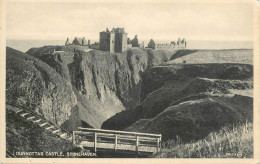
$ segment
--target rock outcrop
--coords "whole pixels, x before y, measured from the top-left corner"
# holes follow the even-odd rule
[[[53,134],[49,131],[45,130],[45,128],[40,127],[35,123],[26,120],[22,117],[16,114],[13,110],[14,106],[7,105],[6,116],[6,146],[7,154],[11,152],[18,158],[25,158],[23,157],[32,158],[50,158],[52,155],[47,152],[64,152],[64,156],[69,151],[76,151],[70,141],[62,139]],[[30,152],[40,152],[38,153],[32,153]],[[62,158],[62,156],[59,157]]]
[[[151,49],[142,50],[138,48],[132,48],[122,53],[110,53],[97,50],[93,50],[78,46],[47,46],[39,48],[33,48],[28,51],[28,55],[7,47],[7,65],[6,102],[11,105],[30,109],[41,115],[58,126],[62,126],[68,130],[74,130],[79,126],[144,132],[163,133],[163,139],[168,139],[177,135],[182,137],[186,141],[200,138],[228,123],[235,123],[239,120],[252,120],[252,97],[246,96],[253,87],[253,66],[248,62],[244,62],[252,59],[246,59],[245,55],[250,54],[249,50],[239,50],[239,56],[242,56],[241,62],[233,63],[212,63],[216,56],[216,52],[209,53],[211,57],[209,63],[183,64],[177,61],[181,57],[189,56],[189,53],[193,54],[204,52],[200,51],[177,52],[173,54],[169,51],[155,51]],[[220,53],[220,57],[222,53],[225,59],[230,59],[228,50]],[[215,126],[209,127],[210,122],[214,122]],[[216,118],[223,118],[218,124]],[[230,51],[230,55],[234,57],[234,51]],[[245,91],[247,94],[238,94]],[[183,131],[175,129],[177,128],[184,129]],[[195,61],[192,57],[189,61]],[[178,58],[173,58],[177,54]],[[242,105],[237,105],[241,101]],[[235,62],[240,59],[234,59]]]
[[[230,97],[210,97],[200,98],[189,100],[184,101],[175,105],[170,105],[162,112],[152,119],[148,119],[140,125],[138,120],[135,124],[133,124],[125,130],[153,133],[157,133],[162,134],[164,140],[172,139],[176,139],[176,136],[180,137],[184,142],[189,142],[193,140],[197,140],[202,139],[206,136],[213,131],[217,131],[224,126],[230,126],[234,125],[239,122],[239,123],[252,122],[253,117],[252,113],[253,107],[253,101],[252,97],[241,96],[239,95],[235,95]],[[240,101],[234,101],[234,99],[238,99]]]
[[[237,95],[236,96],[229,90],[237,90],[242,92],[253,89],[253,69],[252,65],[246,64],[174,64],[176,65],[157,66],[147,69],[143,74],[142,83],[141,98],[142,102],[133,110],[122,111],[109,119],[103,123],[102,128],[107,129],[112,129],[154,133],[158,133],[162,134],[164,140],[170,139],[179,136],[185,141],[200,139],[204,137],[212,131],[220,128],[220,127],[230,123],[234,123],[247,120],[252,120],[253,105],[252,101],[252,97]],[[245,105],[236,105],[242,103],[248,104],[245,109]],[[218,119],[220,123],[215,123]],[[237,99],[241,98],[241,102]],[[238,102],[234,101],[235,98]],[[221,121],[219,118],[223,118]],[[209,122],[215,122],[212,124]]]
[[[40,60],[28,55],[10,48],[7,48],[6,63],[6,103],[23,108],[29,109],[41,115],[55,124],[59,126],[63,124],[67,120],[71,114],[71,109],[77,105],[77,101],[76,97],[73,92],[71,84],[68,82],[58,73],[51,67],[47,64]]]
[[[169,60],[169,59],[172,54],[168,51],[160,51],[156,52],[152,50],[142,50],[138,48],[134,48],[122,53],[110,54],[110,53],[97,50],[84,49],[83,47],[71,46],[45,46],[45,47],[34,49],[30,49],[27,53],[45,62],[72,85],[73,92],[77,98],[77,105],[80,118],[83,121],[90,127],[100,128],[103,122],[121,111],[135,108],[140,101],[142,73],[148,68],[162,63]],[[66,121],[66,126],[70,124]]]

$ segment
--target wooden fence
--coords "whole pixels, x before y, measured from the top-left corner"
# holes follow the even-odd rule
[[[100,129],[82,128],[78,128],[78,131],[73,131],[72,139],[73,143],[74,146],[85,147],[94,149],[94,152],[97,152],[97,149],[106,149],[118,151],[134,151],[138,152],[155,153],[159,152],[161,148],[161,135],[159,134],[155,134],[141,133],[122,131],[106,130]]]

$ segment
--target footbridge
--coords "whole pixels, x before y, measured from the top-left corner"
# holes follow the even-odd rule
[[[148,153],[154,154],[159,152],[161,148],[161,134],[138,133],[134,132],[120,131],[97,129],[85,128],[79,127],[77,131],[73,131],[72,138],[73,145],[76,147],[81,147],[94,150],[94,152],[96,152],[100,150],[104,151],[109,150],[120,152],[124,151],[125,152]]]

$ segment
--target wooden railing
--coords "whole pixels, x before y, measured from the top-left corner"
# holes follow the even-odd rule
[[[90,148],[94,148],[94,152],[97,152],[97,149],[106,149],[122,151],[130,151],[143,152],[156,153],[160,151],[161,145],[161,135],[159,134],[140,133],[123,131],[106,130],[100,129],[83,128],[79,127],[77,131],[73,131],[72,139],[74,147],[75,146],[86,147]]]

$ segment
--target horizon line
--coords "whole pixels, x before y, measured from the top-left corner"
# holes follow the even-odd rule
[[[185,38],[186,41],[243,41],[250,42],[254,42],[254,40],[237,40],[221,39],[215,39],[217,40],[211,39],[188,39],[184,37],[181,37],[182,39]],[[58,41],[65,40],[65,42],[67,38],[71,38],[69,37],[67,37],[63,39],[19,39],[9,38],[11,39],[6,38],[6,42],[8,40],[41,40],[52,41],[56,41],[60,40]],[[173,39],[155,39],[151,38],[151,39],[156,40],[166,41],[170,40],[169,41]],[[96,41],[100,39],[90,39],[86,38],[91,41],[91,40],[94,41],[92,40]],[[151,40],[149,39],[137,39],[142,41],[145,40]],[[179,37],[175,38],[178,39]],[[73,39],[75,38],[74,36]]]

